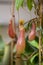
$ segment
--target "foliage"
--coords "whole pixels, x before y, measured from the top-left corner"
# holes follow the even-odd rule
[[[38,65],[39,62],[39,37],[36,35],[36,37],[35,40],[31,41],[28,40],[28,36],[27,35],[25,41],[26,41],[26,48],[25,48],[25,52],[23,54],[21,54],[22,61],[24,59],[25,60],[26,59],[26,61],[23,61],[24,62],[24,65]],[[4,41],[2,40],[2,37],[0,36],[0,62],[1,62],[2,59],[3,57],[3,55],[5,53],[4,51],[4,47],[5,47]],[[16,9],[19,10],[20,7],[23,7],[24,0],[15,0]],[[34,4],[34,0],[26,0],[27,6],[29,10],[31,11]],[[28,32],[31,29],[31,21],[29,21],[29,23],[26,24],[26,26],[24,26],[25,27],[25,31]],[[43,45],[43,25],[42,28],[39,27],[36,28],[36,31],[39,31],[40,30],[42,31],[42,45]],[[13,53],[16,53],[16,45],[14,46],[14,49],[13,49],[14,50]],[[6,47],[8,51],[11,48],[8,46],[8,48]],[[8,55],[10,54],[8,52],[6,53]],[[43,65],[43,60],[42,60],[42,65]],[[43,56],[42,59],[43,59]],[[6,58],[5,59],[6,60]],[[8,54],[7,53],[8,53]],[[6,56],[6,55],[5,55]],[[9,56],[8,56],[9,57]],[[14,58],[15,59],[15,58]],[[7,62],[7,61],[6,61]],[[0,63],[1,64],[1,63]]]
[[[25,0],[16,0],[15,3],[17,11],[22,5],[24,1]]]
[[[1,62],[3,57],[4,51],[4,49],[5,45],[1,35],[0,36],[0,64]]]
[[[18,11],[20,7],[23,6],[24,0],[16,0],[15,2],[16,8]],[[27,6],[29,10],[31,10],[34,4],[34,1],[32,0],[26,0],[27,2]]]
[[[33,0],[27,0],[27,6],[29,10],[31,10],[34,4]]]

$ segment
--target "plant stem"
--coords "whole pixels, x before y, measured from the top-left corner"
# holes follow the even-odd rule
[[[13,42],[12,40],[11,47],[11,65],[13,65]]]
[[[5,51],[3,52],[5,52],[3,57],[2,64],[3,65],[9,65],[10,53],[11,51],[10,46],[11,48],[11,44],[7,45],[5,45]]]
[[[24,65],[23,61],[21,57],[21,55],[17,55],[16,53],[16,58],[17,56],[15,65]]]
[[[14,5],[15,5],[15,0],[12,0],[12,7],[11,8],[12,8],[11,15],[12,15],[12,27],[13,27],[13,30],[15,32],[15,29],[14,29],[15,16],[14,16]],[[11,65],[13,65],[13,45],[14,44],[12,40],[12,43],[11,43]],[[12,39],[13,40],[13,39]]]
[[[41,38],[41,31],[40,29],[39,36],[39,65],[41,65],[41,43],[42,45]],[[40,8],[40,12],[39,10],[40,16],[39,15],[40,20],[39,18],[40,22],[40,28],[41,28],[42,16],[42,5],[41,0],[39,0],[40,2],[40,6],[39,4]],[[41,18],[40,19],[40,17],[41,17]]]
[[[41,33],[40,31],[39,42],[39,65],[41,65]]]

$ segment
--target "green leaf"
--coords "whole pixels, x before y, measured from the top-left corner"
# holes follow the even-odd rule
[[[27,6],[29,10],[31,10],[33,6],[33,0],[27,0]]]
[[[1,35],[0,36],[0,65],[1,65],[1,63],[4,53],[4,49],[5,45]]]
[[[30,60],[30,61],[32,64],[36,56],[38,56],[38,53],[37,53],[33,56],[32,57]]]
[[[15,0],[16,9],[19,10],[20,7],[24,5],[23,4],[24,0]]]
[[[25,52],[29,54],[30,54],[34,51],[37,51],[38,49],[30,44],[28,41],[28,37],[26,37],[25,41],[26,39],[26,43]]]
[[[33,50],[28,42],[28,36],[26,39],[26,45],[25,50],[27,53],[31,53],[35,50]],[[29,51],[29,49],[30,49],[30,50]]]
[[[0,51],[0,56],[3,56],[4,52],[4,49]]]
[[[32,41],[28,41],[30,44],[38,49],[39,49],[39,44],[34,40]]]
[[[1,35],[0,36],[0,52],[5,46],[5,45]]]

